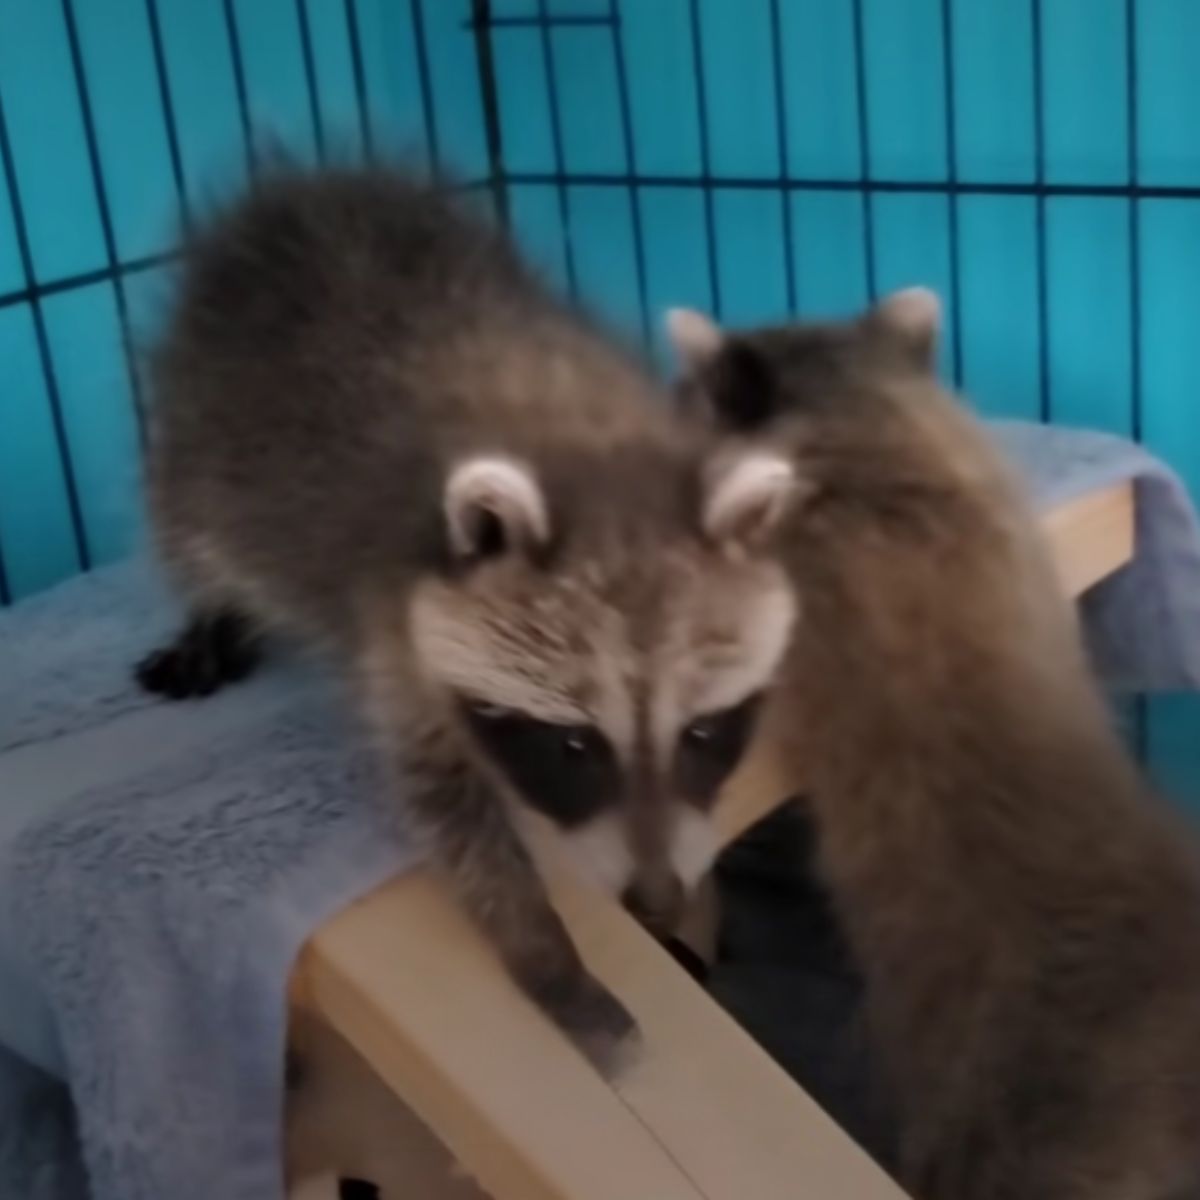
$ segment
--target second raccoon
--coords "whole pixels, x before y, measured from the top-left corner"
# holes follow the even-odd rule
[[[932,366],[940,312],[933,294],[914,288],[892,296],[855,321],[724,334],[698,314],[675,313],[671,326],[691,366],[685,393],[748,445],[774,446],[792,456],[807,493],[780,546],[805,603],[767,724],[803,777],[819,839],[819,866],[866,982],[866,1014],[876,1057],[896,1105],[900,1180],[916,1200],[1178,1200],[1200,1194],[1200,865],[1193,836],[1148,789],[1123,745],[1085,657],[1078,624],[1021,485],[968,410],[939,387]]]

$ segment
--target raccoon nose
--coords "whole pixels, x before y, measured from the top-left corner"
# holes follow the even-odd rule
[[[627,910],[652,933],[660,937],[672,934],[681,919],[685,896],[683,885],[678,875],[670,871],[635,877],[622,893],[622,902]]]

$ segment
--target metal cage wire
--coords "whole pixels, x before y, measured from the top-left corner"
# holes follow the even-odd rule
[[[26,305],[32,318],[38,357],[69,513],[75,565],[86,572],[94,565],[81,504],[76,470],[43,311],[46,298],[99,284],[111,285],[117,306],[122,349],[140,437],[144,437],[144,405],[126,292],[127,278],[169,264],[175,256],[169,253],[123,258],[118,251],[95,125],[91,94],[78,27],[76,0],[59,0],[63,27],[67,36],[74,89],[83,125],[94,201],[101,225],[105,260],[103,266],[46,280],[40,278],[34,262],[20,180],[5,112],[3,81],[0,77],[0,155],[22,278],[21,287],[0,292],[0,309]],[[164,45],[160,0],[144,0],[144,17],[152,49],[158,99],[167,143],[175,202],[184,229],[193,221],[195,203],[185,179],[179,129]],[[220,0],[228,53],[235,83],[242,152],[251,178],[257,167],[258,143],[252,117],[235,0]],[[308,0],[295,0],[293,13],[302,50],[308,110],[318,159],[325,162],[327,149],[321,98],[317,84]],[[438,163],[438,137],[421,0],[408,0],[422,100],[422,121],[425,145],[432,162]],[[341,0],[352,62],[359,132],[366,157],[372,157],[375,135],[368,101],[356,0]],[[4,543],[0,538],[0,606],[15,598],[5,563]],[[485,3],[481,8],[480,28],[487,26]]]
[[[482,98],[493,135],[492,182],[500,190],[499,210],[508,211],[507,190],[514,185],[550,185],[557,189],[565,239],[568,289],[577,294],[571,247],[571,215],[565,192],[569,186],[619,187],[628,190],[638,258],[638,291],[643,325],[648,331],[651,315],[645,309],[644,239],[635,193],[644,188],[699,189],[703,194],[710,287],[717,316],[722,314],[721,287],[716,268],[718,236],[711,197],[717,187],[779,193],[786,251],[788,312],[798,312],[791,210],[785,198],[792,191],[851,193],[861,198],[863,251],[870,298],[879,295],[872,207],[877,194],[923,194],[947,197],[949,204],[950,303],[955,384],[962,383],[960,332],[960,253],[957,198],[964,196],[1029,197],[1036,202],[1038,304],[1041,338],[1039,411],[1049,421],[1046,321],[1046,200],[1051,197],[1110,198],[1129,200],[1129,234],[1132,257],[1130,305],[1138,309],[1138,201],[1144,199],[1200,200],[1200,185],[1143,184],[1138,179],[1136,0],[1121,0],[1125,33],[1125,139],[1128,147],[1125,183],[1047,182],[1046,171],[1042,0],[1028,0],[1032,68],[1035,154],[1033,177],[1026,182],[1006,180],[963,180],[958,175],[954,56],[955,0],[938,0],[941,34],[941,81],[945,123],[946,173],[942,179],[904,179],[879,176],[872,167],[869,86],[864,43],[864,0],[847,0],[853,16],[853,47],[859,171],[853,179],[791,173],[787,165],[787,113],[784,102],[784,61],[779,0],[767,0],[771,25],[771,61],[779,169],[775,178],[724,174],[712,171],[700,1],[686,0],[696,105],[700,128],[700,169],[693,177],[640,172],[635,167],[626,64],[620,36],[621,0],[602,0],[604,12],[553,16],[546,0],[537,0],[536,14],[508,17],[491,14],[491,0],[476,0],[471,24],[481,44]],[[583,27],[608,30],[616,56],[627,170],[602,173],[568,170],[564,164],[558,80],[551,51],[551,30]],[[554,171],[507,170],[498,116],[503,102],[492,67],[494,30],[534,27],[540,34],[549,93],[555,164]],[[1135,389],[1140,359],[1140,319],[1132,322]],[[1134,396],[1133,434],[1141,436],[1140,397]]]
[[[63,297],[106,292],[135,433],[128,454],[135,459],[144,402],[137,367],[138,287],[173,261],[169,244],[148,249],[122,231],[126,190],[115,187],[124,152],[105,125],[112,79],[97,71],[96,9],[107,9],[146,49],[149,104],[161,127],[164,191],[185,229],[206,203],[198,180],[195,85],[182,77],[191,22],[203,22],[204,72],[228,81],[233,148],[252,179],[275,106],[317,163],[339,155],[349,139],[365,157],[417,146],[433,164],[457,169],[574,297],[609,312],[628,333],[661,354],[658,313],[665,300],[701,301],[727,319],[823,311],[827,297],[814,296],[812,260],[844,266],[857,282],[837,294],[871,299],[894,284],[897,260],[920,261],[910,244],[937,244],[937,276],[946,297],[944,367],[971,394],[1002,351],[977,333],[987,270],[1014,261],[1028,281],[1021,320],[1028,365],[1018,414],[1044,420],[1089,418],[1152,444],[1195,485],[1200,483],[1200,439],[1161,398],[1169,379],[1200,382],[1200,368],[1176,344],[1184,334],[1159,328],[1163,307],[1192,293],[1173,277],[1161,296],[1163,240],[1187,219],[1147,208],[1200,201],[1200,152],[1162,170],[1157,137],[1164,108],[1145,64],[1164,61],[1163,27],[1200,31],[1181,0],[1093,0],[824,0],[261,0],[208,0],[190,7],[170,0],[53,0],[37,20],[63,47],[64,72],[52,86],[71,90],[79,124],[79,208],[96,225],[96,254],[73,270],[49,270],[30,171],[29,99],[0,63],[0,296],[0,316],[22,313],[18,337],[38,375],[16,377],[24,408],[0,407],[0,428],[37,409],[46,431],[38,443],[44,493],[67,542],[53,548],[0,445],[0,604],[113,557],[137,539],[136,519],[95,517],[97,476],[65,367],[56,306]],[[1105,203],[1097,228],[1122,231],[1106,280],[1121,290],[1100,356],[1119,372],[1110,400],[1092,407],[1060,384],[1063,308],[1056,298],[1056,245],[1085,202]],[[1073,174],[1059,163],[1064,137],[1057,90],[1063,22],[1097,19],[1108,33],[1101,100],[1119,165]],[[1023,75],[1019,164],[988,174],[975,141],[986,51],[977,45],[981,12],[1018,31],[996,52]],[[797,57],[815,21],[838,24],[838,162],[804,152],[814,119],[796,100]],[[897,96],[891,33],[910,19],[923,31],[918,83],[931,98],[916,137],[937,146],[915,170],[896,150],[888,107]],[[1021,243],[980,254],[981,205],[1010,202]],[[757,233],[778,252],[761,313],[745,299],[759,287],[739,238]],[[731,74],[722,57],[735,18],[755,28],[755,57]],[[664,285],[663,242],[687,243],[678,298]],[[29,0],[0,0],[0,41],[33,17]],[[295,58],[285,104],[263,80],[271,56]],[[1147,334],[1175,365],[1173,377],[1148,372]],[[758,158],[737,152],[739,90],[746,91],[744,128]],[[936,217],[936,229],[918,230],[897,204]],[[10,271],[5,271],[4,209],[11,223]],[[646,128],[660,97],[665,131]],[[1089,288],[1081,277],[1065,289],[1077,301]],[[1146,238],[1152,235],[1154,275],[1147,275]]]

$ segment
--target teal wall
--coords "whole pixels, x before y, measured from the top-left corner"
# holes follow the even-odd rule
[[[1196,0],[613,0],[495,0],[492,38],[510,218],[530,250],[557,281],[663,352],[655,314],[669,302],[705,305],[733,322],[845,312],[890,287],[923,281],[942,291],[952,321],[943,349],[945,370],[984,412],[1090,425],[1140,437],[1200,492],[1200,9]],[[165,268],[142,264],[170,247],[182,197],[194,206],[247,172],[246,127],[272,130],[295,151],[315,158],[322,144],[360,148],[365,128],[387,149],[435,149],[468,180],[487,176],[486,127],[466,0],[0,0],[0,90],[16,194],[0,177],[0,548],[8,594],[19,598],[138,542],[137,431],[122,319],[135,341],[153,330]],[[1187,697],[1152,701],[1146,728],[1149,760],[1178,793],[1200,804],[1200,706]],[[143,267],[112,278],[112,260]],[[18,199],[29,263],[13,220]]]
[[[164,294],[166,267],[153,265],[173,245],[184,207],[193,212],[222,191],[244,182],[255,139],[244,136],[244,125],[313,160],[319,140],[342,156],[361,150],[365,130],[382,145],[423,152],[431,138],[467,174],[482,175],[485,157],[474,48],[459,2],[424,4],[420,57],[412,5],[382,0],[137,0],[0,0],[0,150],[8,151],[0,180],[0,560],[7,597],[27,596],[91,564],[107,563],[126,554],[141,538],[135,394],[125,343],[140,344],[151,334]],[[360,79],[366,120],[359,110]]]

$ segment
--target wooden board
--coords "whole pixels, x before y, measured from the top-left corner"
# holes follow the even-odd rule
[[[604,1083],[514,988],[480,938],[432,880],[418,871],[392,882],[330,921],[311,938],[294,973],[297,998],[323,1015],[448,1146],[462,1164],[496,1200],[841,1200],[898,1200],[900,1191],[611,900],[589,890],[561,867],[553,843],[538,847],[556,903],[590,966],[634,1013],[645,1035],[639,1052],[614,1086]],[[1133,550],[1133,500],[1130,486],[1090,494],[1047,515],[1046,522],[1069,594],[1076,594],[1128,560]],[[729,841],[786,797],[791,783],[765,750],[751,758],[733,780],[718,810],[721,835]]]
[[[1135,509],[1132,483],[1124,483],[1085,494],[1051,510],[1044,516],[1044,525],[1054,548],[1056,560],[1068,595],[1077,596],[1114,572],[1132,557],[1135,541]]]

